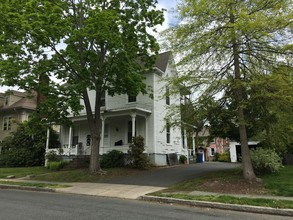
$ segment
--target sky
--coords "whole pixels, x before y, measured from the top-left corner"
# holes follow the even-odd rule
[[[159,9],[163,8],[167,10],[164,13],[165,20],[163,24],[163,25],[157,27],[157,31],[159,32],[164,30],[169,27],[177,23],[176,17],[175,17],[174,13],[171,13],[171,10],[176,7],[177,1],[179,0],[158,0],[158,5],[157,5]],[[0,92],[4,92],[8,90],[9,89],[16,89],[17,91],[17,87],[12,87],[0,86]]]

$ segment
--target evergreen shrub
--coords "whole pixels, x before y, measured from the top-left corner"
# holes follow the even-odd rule
[[[108,168],[123,167],[124,165],[124,153],[120,151],[116,150],[113,150],[107,153],[102,155],[101,160],[101,167],[104,168]]]

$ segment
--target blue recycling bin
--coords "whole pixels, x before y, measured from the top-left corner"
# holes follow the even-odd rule
[[[198,163],[202,163],[203,161],[203,153],[197,153],[196,162]]]

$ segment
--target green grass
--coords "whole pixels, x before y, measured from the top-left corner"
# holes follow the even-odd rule
[[[187,180],[173,185],[168,188],[169,189],[164,190],[164,192],[179,192],[177,191],[184,192],[189,192],[199,190],[200,192],[201,188],[201,185],[205,182],[211,180],[219,180],[223,179],[228,180],[238,179],[241,175],[241,169],[237,168],[235,169],[227,170],[219,172],[213,172],[194,179]]]
[[[192,195],[187,193],[198,190],[199,192],[202,186],[208,181],[222,181],[220,180],[231,181],[236,180],[242,178],[242,173],[240,169],[234,169],[221,172],[216,172],[194,179],[189,180],[170,186],[168,189],[153,193],[151,195],[173,198],[204,201],[216,202],[234,204],[244,205],[259,206],[277,208],[282,208],[293,209],[293,201],[287,200],[281,200],[265,198],[254,198],[240,197],[225,195]],[[263,187],[267,190],[268,194],[272,195],[283,196],[293,196],[293,166],[285,166],[279,174],[275,174],[262,176],[263,182]]]
[[[280,173],[277,174],[265,175],[261,177],[263,180],[263,186],[267,193],[271,195],[293,197],[293,166],[288,165],[281,169]],[[227,170],[223,172],[213,172],[198,178],[185,181],[173,185],[168,188],[163,192],[189,192],[198,190],[198,191],[202,190],[201,186],[207,181],[216,180],[214,181],[228,180],[232,180],[230,181],[236,180],[242,178],[242,174],[241,169],[234,169],[230,170]]]
[[[15,178],[19,178],[31,175],[35,176],[30,179],[36,180],[56,182],[98,182],[106,179],[110,179],[114,178],[138,174],[143,172],[147,172],[149,170],[139,170],[128,168],[115,168],[103,169],[107,173],[104,175],[94,175],[90,173],[88,169],[63,170],[59,171],[52,171],[44,167],[19,167],[15,168],[0,168],[0,178],[7,178],[7,176],[15,176]]]
[[[169,198],[173,198],[190,200],[207,201],[212,202],[216,202],[228,204],[234,204],[245,205],[258,206],[276,208],[289,209],[293,209],[293,201],[285,200],[268,199],[258,198],[246,198],[242,197],[224,196],[200,196],[196,195],[176,194],[170,194],[162,193],[158,194],[157,192],[156,196],[166,197]]]
[[[47,173],[42,175],[35,176],[33,179],[36,180],[46,181],[63,182],[99,182],[103,180],[132,175],[138,174],[142,172],[148,172],[146,171],[138,170],[127,168],[111,168],[103,170],[106,171],[106,175],[100,175],[98,174],[94,175],[90,173],[88,169],[63,170],[54,172]]]
[[[38,175],[46,173],[50,173],[52,171],[50,171],[44,167],[17,167],[15,168],[0,168],[0,178],[5,178],[8,176],[13,175],[17,178],[24,177],[28,175]]]
[[[52,189],[57,188],[61,188],[70,187],[69,185],[57,184],[43,183],[39,183],[23,182],[6,181],[0,181],[0,184],[11,185],[22,186],[26,186],[40,188],[50,188]]]
[[[283,168],[280,173],[276,174],[268,175],[263,176],[262,178],[264,182],[264,187],[270,191],[273,195],[284,196],[293,196],[293,165],[288,165]]]

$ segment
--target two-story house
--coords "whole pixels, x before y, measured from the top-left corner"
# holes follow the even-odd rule
[[[0,93],[0,144],[4,138],[12,134],[10,133],[14,131],[17,129],[17,123],[22,122],[26,120],[28,120],[29,115],[36,109],[36,99],[34,98],[29,97],[27,93],[26,92],[22,92],[11,90],[8,91],[4,93]],[[1,146],[0,148],[0,153],[1,151]]]
[[[128,96],[127,94],[111,96],[105,93],[104,100],[104,105],[101,109],[102,129],[102,135],[100,146],[100,153],[102,154],[115,149],[127,153],[133,136],[141,135],[144,139],[146,151],[150,158],[152,163],[156,165],[167,165],[167,154],[187,155],[187,149],[183,146],[181,128],[172,128],[164,119],[166,115],[166,107],[171,104],[180,104],[180,96],[165,96],[168,86],[166,82],[161,79],[167,76],[174,76],[175,72],[171,52],[166,52],[159,55],[152,73],[145,74],[145,83],[153,89],[153,95],[152,99],[149,95],[138,94],[137,96]],[[86,155],[90,155],[91,139],[90,132],[87,122],[85,109],[80,112],[79,117],[71,117],[73,124],[71,127],[61,127],[60,132],[60,141],[65,155],[76,155],[81,154]],[[94,92],[89,91],[90,100],[95,100]]]

